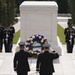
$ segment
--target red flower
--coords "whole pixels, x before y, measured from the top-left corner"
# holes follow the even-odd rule
[[[29,43],[31,41],[29,40],[25,41]]]

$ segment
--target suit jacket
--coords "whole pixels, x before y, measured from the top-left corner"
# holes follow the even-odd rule
[[[14,59],[14,68],[18,69],[17,70],[17,73],[22,73],[30,71],[30,69],[28,61],[28,57],[29,57],[33,56],[27,52],[23,51],[25,50],[21,50],[15,54]]]
[[[37,61],[37,63],[36,68],[39,69],[40,67],[40,73],[42,74],[46,74],[53,73],[54,72],[53,59],[55,59],[59,57],[60,56],[56,53],[51,53],[47,51],[43,52],[45,53],[39,54]]]

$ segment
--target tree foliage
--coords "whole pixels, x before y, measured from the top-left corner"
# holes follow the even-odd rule
[[[16,13],[19,13],[20,12],[19,9],[20,4],[24,1],[27,1],[25,0],[15,0],[16,8]]]
[[[14,20],[14,10],[15,0],[0,0],[0,24],[4,26],[12,24]]]
[[[7,5],[6,4],[6,0],[0,0],[0,5],[1,3],[0,8],[0,23],[1,25],[5,25],[7,21],[7,16],[6,18],[7,14],[6,16],[7,12],[6,9]]]
[[[68,0],[56,0],[56,1],[58,5],[58,12],[61,13],[68,13]]]
[[[73,23],[75,26],[75,0],[68,0],[70,9],[71,11]]]

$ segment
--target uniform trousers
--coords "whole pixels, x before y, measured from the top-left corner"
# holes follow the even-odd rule
[[[2,52],[3,43],[3,39],[0,39],[0,52]]]
[[[11,38],[10,43],[10,50],[12,53],[13,42],[13,38]]]
[[[8,43],[5,41],[4,40],[5,52],[11,52],[10,47],[10,43]]]
[[[40,73],[40,75],[54,75],[51,73]]]
[[[28,75],[28,72],[23,72],[25,73],[17,73],[17,75]]]
[[[73,49],[74,43],[67,42],[67,53],[72,53],[73,51]]]

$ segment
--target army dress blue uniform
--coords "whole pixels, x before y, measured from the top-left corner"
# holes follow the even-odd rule
[[[0,52],[2,52],[3,42],[4,31],[3,33],[4,30],[4,27],[2,26],[0,26]]]
[[[11,33],[9,29],[5,29],[4,32],[4,40],[5,52],[11,52],[10,46],[11,36],[10,38]]]
[[[58,58],[60,56],[58,54],[54,52],[50,53],[49,51],[43,51],[45,52],[38,55],[38,56],[36,68],[36,71],[39,71],[40,75],[52,75],[54,71],[53,60]],[[50,47],[49,44],[44,44],[43,47]]]
[[[65,36],[65,41],[67,45],[67,53],[72,53],[73,51],[74,43],[75,33],[75,29],[73,28],[67,28],[69,27],[65,28],[64,32]]]

